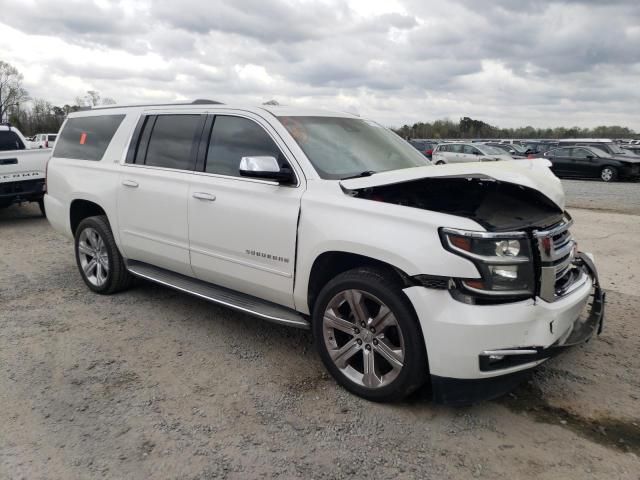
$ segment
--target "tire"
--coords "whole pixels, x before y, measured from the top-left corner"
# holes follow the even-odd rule
[[[415,312],[394,272],[368,267],[362,267],[342,273],[327,283],[319,294],[312,313],[314,342],[324,365],[338,383],[351,392],[365,399],[378,402],[385,402],[401,400],[424,384],[427,377],[428,367],[424,341]],[[365,318],[366,328],[362,326],[361,320]],[[377,331],[369,330],[377,326]],[[367,376],[366,371],[374,372]],[[360,307],[352,308],[354,304]]]
[[[441,160],[439,161],[438,161],[434,164],[437,165],[443,165],[447,164],[443,161]]]
[[[606,166],[604,167],[603,167],[600,173],[600,179],[605,182],[611,182],[617,180],[618,176],[618,173],[616,168],[611,166]]]
[[[112,294],[130,287],[133,278],[126,268],[125,264],[116,244],[106,216],[93,216],[82,220],[76,229],[74,246],[77,265],[84,282],[93,291],[100,294]],[[93,262],[93,268],[89,265]]]
[[[37,201],[39,208],[43,217],[46,218],[46,212],[45,208],[44,199],[41,199]]]

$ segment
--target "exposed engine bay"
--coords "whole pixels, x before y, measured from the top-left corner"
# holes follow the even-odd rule
[[[431,177],[405,182],[345,191],[350,195],[359,198],[411,207],[466,217],[476,221],[489,231],[505,231],[536,227],[545,227],[559,222],[562,218],[563,212],[557,205],[539,191],[523,186],[498,180],[482,175]]]

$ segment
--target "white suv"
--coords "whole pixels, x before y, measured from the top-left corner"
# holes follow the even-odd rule
[[[432,161],[437,165],[452,163],[505,160],[512,161],[513,157],[503,150],[499,148],[488,145],[476,143],[442,143],[437,145],[432,154]]]
[[[576,251],[560,181],[549,171],[549,161],[479,163],[433,167],[419,152],[390,131],[373,122],[345,114],[275,106],[239,107],[200,102],[196,104],[98,108],[68,116],[48,167],[46,206],[49,220],[56,229],[74,239],[76,261],[86,286],[97,293],[110,294],[129,287],[133,277],[141,277],[280,324],[311,329],[320,355],[328,370],[344,388],[370,400],[387,401],[402,398],[430,380],[436,401],[458,404],[496,396],[512,387],[522,374],[564,348],[587,340],[602,323],[604,299],[591,258]],[[595,299],[587,316],[581,316],[591,294]]]

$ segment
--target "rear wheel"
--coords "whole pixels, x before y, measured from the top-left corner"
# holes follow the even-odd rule
[[[601,171],[600,173],[600,177],[602,181],[609,182],[614,181],[617,179],[618,175],[617,169],[614,167],[609,166],[605,166]]]
[[[359,268],[341,274],[329,282],[321,291],[314,307],[313,318],[314,339],[323,363],[339,384],[348,390],[366,399],[376,401],[392,401],[404,398],[423,384],[428,370],[424,343],[414,310],[392,273],[372,268]]]
[[[129,287],[133,279],[127,270],[122,257],[117,247],[106,216],[93,216],[81,221],[75,233],[75,251],[78,268],[84,281],[90,289],[97,293],[104,294],[111,294]]]
[[[436,164],[437,165],[444,165],[445,163],[444,161],[440,160],[441,161],[437,161]]]

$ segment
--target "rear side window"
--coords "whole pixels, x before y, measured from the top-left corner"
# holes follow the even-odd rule
[[[240,176],[239,167],[241,158],[247,156],[271,156],[276,158],[282,166],[283,159],[278,148],[274,142],[261,126],[254,122],[245,118],[229,116],[216,116],[214,123],[207,155],[205,172],[231,176]]]
[[[53,142],[56,140],[57,135],[48,135],[48,141]]]
[[[60,140],[56,142],[53,156],[63,158],[77,159],[98,161],[101,160],[110,142],[125,116],[126,115],[105,115],[103,116],[91,116],[74,118],[68,119],[60,135]]]
[[[15,132],[9,130],[4,132],[4,130],[0,132],[0,151],[5,150],[20,150],[25,149],[25,145]]]
[[[147,119],[145,130],[152,128],[146,152],[141,151],[142,143],[139,148],[135,163],[152,166],[185,170],[193,170],[195,165],[194,145],[199,136],[198,126],[201,125],[201,116],[196,114],[186,114],[182,115],[159,115],[153,119]]]

